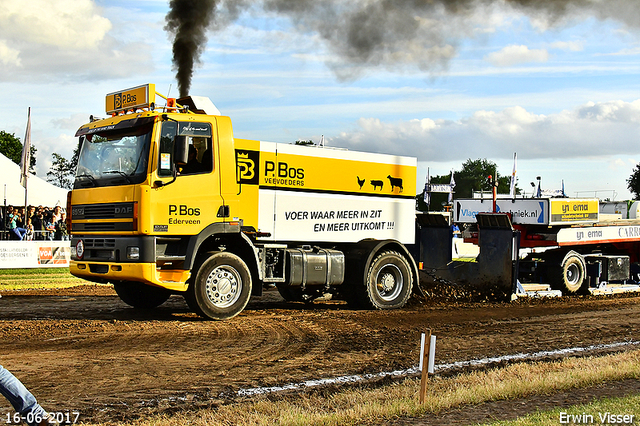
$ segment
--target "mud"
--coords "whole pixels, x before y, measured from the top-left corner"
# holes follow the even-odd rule
[[[239,398],[237,390],[265,386],[274,386],[314,379],[406,369],[418,363],[420,334],[428,328],[438,337],[436,363],[449,363],[492,356],[604,344],[640,339],[640,296],[563,298],[552,300],[522,300],[511,303],[481,299],[452,290],[447,297],[432,298],[427,301],[415,299],[405,309],[392,311],[357,311],[338,301],[317,302],[310,305],[283,302],[276,290],[267,291],[262,298],[254,298],[242,314],[227,322],[206,321],[191,313],[181,297],[173,296],[158,309],[146,311],[135,310],[122,303],[110,286],[85,286],[66,290],[3,292],[0,301],[0,363],[19,376],[51,411],[79,411],[83,421],[131,419],[151,413],[216,406]],[[8,412],[10,407],[0,399],[0,414]]]

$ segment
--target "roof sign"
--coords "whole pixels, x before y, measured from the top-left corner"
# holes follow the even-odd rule
[[[120,112],[150,107],[151,104],[155,102],[155,84],[147,84],[145,85],[139,86],[121,91],[107,94],[106,99],[106,114],[116,114]]]

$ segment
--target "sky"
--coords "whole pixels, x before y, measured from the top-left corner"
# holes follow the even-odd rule
[[[518,186],[530,194],[539,175],[543,189],[559,189],[563,182],[568,196],[630,199],[626,182],[640,158],[640,11],[635,0],[296,0],[198,0],[212,5],[212,13],[188,90],[192,95],[209,96],[222,114],[231,117],[236,137],[288,143],[301,139],[319,142],[323,135],[327,146],[418,157],[418,189],[423,187],[427,171],[433,176],[460,170],[465,160],[486,159],[497,164],[499,176],[511,175],[516,152]],[[37,149],[37,176],[46,177],[54,152],[70,158],[77,143],[74,132],[92,116],[105,116],[105,94],[152,82],[160,94],[177,97],[179,90],[171,52],[175,33],[166,28],[170,2],[161,0],[0,0],[0,129],[24,138],[28,110],[31,106],[32,142]]]

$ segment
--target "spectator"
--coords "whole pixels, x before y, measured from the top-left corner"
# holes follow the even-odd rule
[[[55,226],[55,240],[63,240],[65,241],[69,239],[67,228],[66,217],[66,213],[63,212]]]
[[[14,211],[9,218],[9,228],[11,232],[15,238],[13,239],[23,240],[25,234],[26,234],[27,230],[23,227],[18,226],[19,221],[21,221],[19,212]]]
[[[10,222],[9,217],[13,212],[13,206],[9,205],[10,206],[7,206],[4,218],[3,217],[4,223],[4,230],[9,230],[9,228]]]
[[[32,217],[32,222],[34,234],[36,240],[40,240],[44,239],[45,225],[43,215],[43,210],[42,205],[36,209],[34,214]]]
[[[5,369],[0,364],[0,392],[11,404],[18,413],[26,419],[29,426],[50,425],[48,415],[46,412],[38,403],[35,397],[29,391],[12,373]]]
[[[66,215],[61,206],[56,206],[52,208],[40,205],[37,207],[31,205],[26,208],[9,205],[5,209],[5,215],[0,214],[0,221],[4,220],[4,233],[1,238],[24,241],[29,240],[69,240],[69,234],[66,221]]]
[[[25,226],[26,232],[24,236],[23,235],[23,240],[28,241],[30,241],[34,239],[34,230],[31,219],[29,217],[27,220],[27,225]]]
[[[53,210],[53,213],[52,218],[53,216],[52,222],[54,225],[60,220],[61,214],[61,208],[60,206],[56,206]]]
[[[46,239],[51,240],[53,240],[55,235],[55,223],[53,222],[54,216],[53,217],[53,212],[45,210],[45,218],[44,218],[46,234]]]
[[[10,205],[3,208],[4,212],[2,220],[4,221],[2,223],[3,227],[3,231],[5,231],[3,235],[3,239],[10,239],[12,234],[10,230],[9,229],[9,216],[12,212],[13,207]]]
[[[25,211],[25,209],[21,207],[17,209],[18,215],[18,217],[16,221],[18,227],[25,228],[26,224]]]

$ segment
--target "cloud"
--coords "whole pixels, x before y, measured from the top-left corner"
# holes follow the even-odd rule
[[[485,56],[484,59],[496,66],[500,67],[504,67],[527,63],[537,62],[539,63],[548,61],[549,55],[545,49],[536,49],[530,50],[527,46],[521,45],[510,45],[497,52],[493,52]]]
[[[127,75],[136,68],[149,69],[149,49],[141,43],[118,40],[111,36],[112,22],[101,14],[101,9],[91,0],[24,0],[19,2],[12,0],[0,0],[0,45],[0,81],[27,81],[36,76],[40,81],[50,79],[58,82],[62,79],[72,80],[98,78],[112,78]]]
[[[563,50],[564,51],[579,52],[584,50],[584,41],[568,41],[570,42],[562,41],[556,41],[558,42],[551,43],[550,47],[553,49]]]
[[[91,0],[25,0],[18,2],[11,0],[0,0],[0,7],[4,11],[0,16],[0,37],[12,39],[16,41],[59,47],[65,49],[83,49],[96,47],[111,28],[111,24],[109,20],[99,15],[97,8]]]
[[[0,40],[0,62],[4,64],[17,67],[21,67],[21,62],[19,56],[19,51],[8,46],[5,40]]]
[[[328,145],[360,150],[416,156],[422,161],[442,162],[463,160],[469,158],[509,158],[517,151],[519,158],[540,159],[583,158],[604,155],[618,155],[621,151],[631,155],[640,153],[640,146],[636,143],[640,135],[640,100],[632,102],[614,101],[596,103],[590,102],[575,108],[550,115],[535,114],[519,106],[511,107],[498,112],[481,110],[459,120],[432,120],[427,118],[387,123],[375,118],[361,118],[357,123],[357,129],[352,132],[344,132],[328,141]]]
[[[640,47],[636,47],[632,48],[627,48],[620,50],[617,52],[602,54],[596,55],[599,56],[633,56],[640,55]]]

